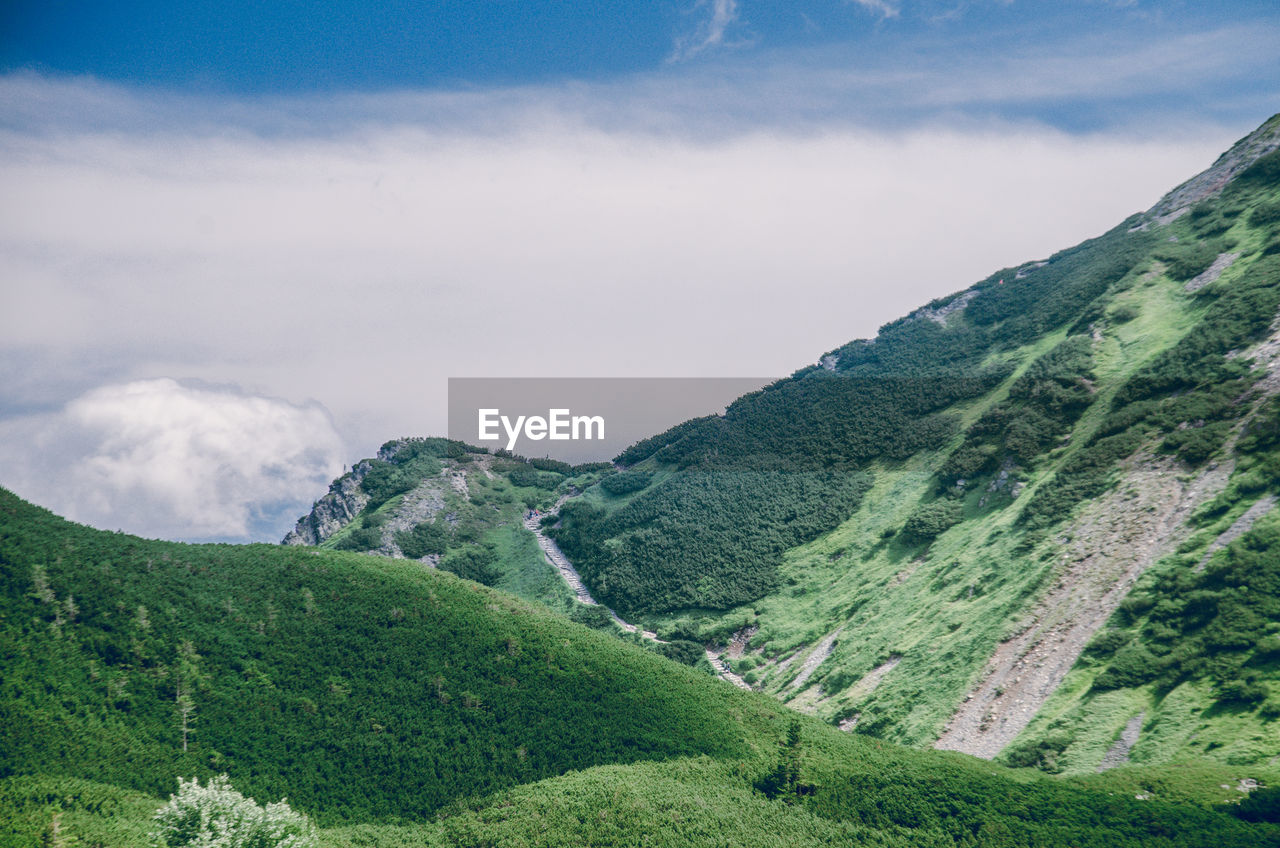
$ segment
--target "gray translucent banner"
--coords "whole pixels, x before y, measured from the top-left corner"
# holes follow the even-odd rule
[[[770,378],[449,378],[448,383],[448,437],[495,451],[502,449],[527,457],[547,457],[575,464],[612,459],[629,446],[691,418],[721,413],[734,399],[776,381]]]

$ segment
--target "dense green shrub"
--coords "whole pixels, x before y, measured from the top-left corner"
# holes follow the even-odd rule
[[[574,603],[569,609],[569,618],[576,623],[595,629],[612,631],[615,625],[607,607],[600,605]]]
[[[918,506],[908,518],[903,526],[902,535],[912,541],[931,541],[962,520],[963,507],[959,501],[948,499],[941,499]]]
[[[379,548],[382,543],[382,532],[378,526],[361,526],[353,528],[333,545],[337,550],[365,552]]]
[[[1097,657],[1109,657],[1130,641],[1130,636],[1121,630],[1114,629],[1099,630],[1085,647],[1084,654]]]
[[[668,658],[686,665],[695,666],[705,657],[704,647],[699,643],[686,640],[673,639],[657,645],[658,652]]]
[[[1158,674],[1157,658],[1143,645],[1126,645],[1118,650],[1105,670],[1095,678],[1093,685],[1095,689],[1104,690],[1139,686],[1155,678]]]
[[[1259,822],[1280,823],[1280,787],[1264,787],[1255,790],[1239,802],[1233,811],[1236,816],[1246,821],[1253,822]]]
[[[1223,445],[1231,431],[1233,424],[1229,421],[1217,421],[1206,425],[1179,429],[1168,435],[1161,444],[1161,449],[1177,454],[1187,462],[1193,465],[1202,464],[1219,450]]]
[[[611,495],[618,496],[638,491],[647,487],[652,479],[652,473],[634,470],[621,472],[607,476],[600,481],[600,488]]]
[[[701,754],[738,758],[749,751],[741,735],[760,705],[736,704],[735,692],[693,671],[575,625],[546,610],[410,562],[288,546],[182,545],[98,531],[64,522],[0,489],[0,652],[7,658],[0,695],[0,774],[41,772],[100,780],[158,795],[171,791],[174,774],[215,775],[226,771],[244,793],[261,798],[287,797],[322,823],[421,820],[451,801],[595,765]],[[183,751],[175,697],[184,641],[194,646],[199,674],[189,678],[195,711],[188,752]]]
[[[1280,199],[1261,203],[1252,210],[1249,217],[1249,223],[1252,227],[1261,228],[1268,228],[1280,222]]]
[[[1192,279],[1208,268],[1217,257],[1218,251],[1215,245],[1194,241],[1186,244],[1181,243],[1163,247],[1156,251],[1155,256],[1166,265],[1166,272],[1173,280],[1184,281]]]
[[[1027,768],[1034,767],[1051,774],[1061,773],[1062,768],[1059,758],[1073,740],[1070,734],[1058,731],[1037,738],[1019,741],[1012,744],[1001,753],[1000,759],[1009,765],[1018,768]]]
[[[394,535],[395,541],[405,556],[414,559],[419,559],[430,554],[440,555],[445,553],[449,543],[451,534],[447,524],[439,521],[419,523],[410,530],[398,532]]]
[[[531,466],[515,468],[509,472],[508,476],[513,485],[524,487],[532,487],[552,491],[564,480],[564,476],[556,472],[539,470]]]
[[[1014,462],[1023,467],[1030,467],[1069,430],[1092,402],[1092,392],[1087,381],[1092,377],[1092,344],[1088,336],[1071,336],[1033,362],[1010,387],[1006,400],[991,407],[966,433],[964,442],[945,460],[939,472],[940,487],[945,490],[964,480],[992,473],[1005,461]]]
[[[1130,623],[1146,617],[1135,642],[1119,649],[1094,684],[1099,689],[1137,686],[1153,680],[1167,690],[1188,679],[1206,679],[1213,683],[1219,701],[1256,704],[1268,698],[1269,690],[1257,673],[1256,662],[1272,662],[1280,644],[1269,630],[1270,623],[1280,619],[1280,556],[1280,521],[1273,516],[1260,520],[1253,529],[1216,554],[1203,571],[1179,570],[1163,573],[1150,588],[1135,591],[1121,607]]]
[[[489,545],[465,544],[447,551],[439,562],[438,567],[443,570],[448,571],[460,577],[486,585],[494,585],[501,576],[501,572],[495,567],[497,559],[496,551]]]
[[[864,474],[793,473],[773,471],[686,471],[669,477],[612,513],[584,502],[569,501],[560,512],[560,527],[550,530],[597,596],[623,613],[696,607],[727,608],[762,596],[776,585],[776,568],[784,551],[830,530],[853,513],[871,482]]]
[[[530,458],[527,461],[530,466],[540,471],[550,472],[564,476],[571,476],[574,472],[574,467],[565,462],[548,458]]]
[[[366,460],[371,467],[361,481],[361,487],[371,498],[366,509],[373,510],[393,497],[411,490],[425,478],[439,474],[441,467],[439,461],[428,455],[420,455],[406,462],[390,462],[378,459]]]
[[[1133,321],[1141,314],[1139,309],[1134,305],[1125,303],[1114,307],[1108,314],[1112,321],[1117,325],[1127,323]]]

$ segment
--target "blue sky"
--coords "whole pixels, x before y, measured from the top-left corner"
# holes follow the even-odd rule
[[[1275,93],[1280,51],[1261,49],[1280,27],[1280,10],[1271,2],[1196,3],[1179,0],[807,0],[697,0],[644,3],[536,3],[511,0],[377,3],[226,0],[219,2],[19,2],[0,6],[0,70],[87,77],[128,86],[240,97],[594,83],[651,75],[674,88],[707,75],[837,73],[915,76],[923,84],[948,69],[998,71],[1018,59],[1040,57],[1061,63],[1056,87],[988,97],[932,103],[935,111],[954,108],[968,115],[1031,118],[1073,130],[1098,129],[1119,122],[1125,113],[1149,116],[1193,112],[1227,121]],[[1234,33],[1234,38],[1206,47],[1218,55],[1201,55],[1193,44],[1209,33]],[[1112,87],[1083,85],[1090,70],[1103,79],[1112,73]],[[893,110],[872,102],[878,120],[894,118]],[[839,98],[828,78],[826,106]],[[867,92],[848,82],[847,95]],[[922,114],[900,102],[910,118]]]
[[[728,376],[786,374],[934,298],[1098,234],[1154,202],[1280,108],[1280,12],[1273,3],[840,0],[636,3],[3,3],[0,13],[0,485],[85,523],[180,539],[277,539],[338,472],[392,436],[444,433],[447,378],[494,376]]]

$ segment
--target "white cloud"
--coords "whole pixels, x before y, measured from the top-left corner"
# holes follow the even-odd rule
[[[896,132],[757,133],[711,142],[561,126],[490,134],[376,128],[330,138],[254,138],[86,135],[44,139],[0,160],[0,181],[9,200],[0,212],[0,275],[8,281],[0,322],[0,352],[21,350],[39,371],[44,350],[123,360],[126,380],[166,374],[237,383],[259,393],[321,398],[358,442],[372,446],[391,436],[442,431],[445,377],[499,375],[751,375],[789,372],[824,351],[1004,265],[1037,258],[1105,230],[1210,162],[1230,137],[1138,141],[1111,137],[1076,137],[1028,127]]]
[[[298,406],[278,399],[243,394],[231,389],[184,385],[170,379],[153,379],[97,388],[68,403],[60,412],[0,422],[0,478],[20,494],[77,521],[152,536],[191,539],[250,539],[274,532],[283,516],[295,517],[310,505],[310,493],[320,490],[342,470],[344,448],[325,410],[317,405]]]
[[[900,12],[900,4],[886,0],[846,0],[846,2],[853,3],[886,19],[899,17]]]
[[[1038,258],[1101,232],[1202,168],[1249,127],[1193,125],[1176,135],[1071,135],[1024,122],[919,123],[908,129],[869,129],[841,119],[820,123],[731,119],[723,132],[667,130],[691,113],[710,117],[737,94],[716,96],[712,82],[665,97],[653,79],[626,90],[575,88],[231,104],[134,95],[99,85],[0,79],[0,112],[27,93],[58,120],[0,133],[0,417],[0,483],[90,524],[186,538],[214,534],[278,538],[297,513],[276,512],[270,529],[263,504],[292,494],[305,510],[336,470],[396,436],[444,434],[446,379],[451,376],[763,376],[785,374],[937,296],[959,289],[1000,267]],[[187,384],[152,386],[160,423],[150,431],[123,411],[124,386],[165,376],[243,387],[247,396],[321,399],[335,419],[331,426],[320,410],[220,393],[254,438],[234,439],[199,429],[216,399]],[[106,383],[115,389],[64,408],[74,396]],[[222,450],[233,441],[249,453],[241,461]],[[272,456],[291,457],[298,468],[272,467]],[[184,473],[200,494],[180,493]]]
[[[727,29],[738,20],[737,0],[698,0],[694,7],[695,11],[709,8],[709,16],[701,22],[693,33],[677,39],[670,61],[675,62],[687,60],[708,49],[725,45],[725,34]]]

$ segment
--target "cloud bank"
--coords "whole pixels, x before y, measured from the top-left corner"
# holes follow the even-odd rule
[[[618,84],[457,92],[410,92],[246,101],[122,89],[87,80],[0,77],[0,361],[0,484],[84,522],[161,536],[275,539],[310,502],[338,470],[394,436],[444,434],[446,378],[496,376],[727,376],[785,374],[879,325],[999,269],[1032,260],[1100,233],[1205,166],[1255,123],[1190,122],[1169,133],[1125,124],[1084,134],[956,108],[1075,96],[1100,84],[1086,50],[1039,77],[1017,76],[1018,55],[986,70],[836,69],[831,62],[797,75],[766,63],[703,67],[674,87],[660,75]],[[932,117],[885,123],[872,118],[895,105]],[[1209,51],[1197,70],[1212,75],[1222,54]],[[728,21],[732,3],[702,10]],[[1134,85],[1167,84],[1135,70]]]
[[[309,492],[320,490],[343,469],[343,446],[324,409],[316,405],[300,406],[272,398],[247,395],[228,389],[184,385],[168,378],[99,387],[70,402],[59,412],[0,421],[0,459],[4,464],[7,484],[61,514],[84,523],[148,535],[191,540],[242,540],[259,538],[310,506]]]

